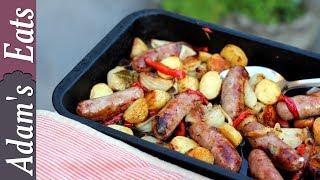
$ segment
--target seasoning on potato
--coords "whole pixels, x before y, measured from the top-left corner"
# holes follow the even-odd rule
[[[208,72],[202,76],[199,87],[200,92],[208,99],[211,100],[217,97],[219,94],[221,88],[222,82],[222,80],[218,72],[214,71],[210,71]]]
[[[172,56],[167,58],[166,58],[160,61],[162,64],[172,69],[174,69],[181,70],[182,68],[182,64],[179,58],[180,57]],[[172,79],[173,77],[169,75],[164,74],[158,71],[158,75],[163,78],[166,79]]]
[[[263,79],[257,84],[255,89],[255,93],[259,101],[263,102],[262,103],[271,105],[277,102],[278,98],[281,94],[281,90],[279,86],[274,82],[270,80],[266,79]]]
[[[207,60],[213,55],[209,53],[208,52],[200,51],[199,51],[198,58],[199,60],[203,62],[207,62]]]
[[[90,99],[98,98],[101,97],[109,95],[113,93],[112,89],[106,84],[104,83],[99,83],[95,85],[94,85],[91,90],[90,93]]]
[[[215,53],[217,54],[213,54],[207,61],[208,70],[210,71],[214,71],[221,72],[224,70],[229,69],[231,67],[231,63],[227,60],[222,57],[219,54]]]
[[[148,106],[146,101],[145,98],[140,98],[133,102],[124,113],[123,118],[124,116],[124,120],[130,123],[138,123],[142,122],[147,118],[148,114]]]
[[[202,147],[197,147],[193,149],[188,152],[187,155],[196,159],[206,162],[210,164],[214,164],[214,157],[212,153],[207,149]]]
[[[311,118],[304,119],[294,120],[294,127],[297,128],[306,128],[304,127],[312,128],[315,118],[313,117],[309,117]]]
[[[130,135],[134,135],[133,131],[129,128],[127,127],[115,124],[110,125],[106,126],[109,127],[113,129],[117,130]]]
[[[183,70],[184,69],[188,71],[194,71],[201,65],[201,61],[196,57],[194,56],[190,56],[186,58],[182,61],[183,66]]]
[[[135,38],[134,39],[132,49],[130,56],[132,58],[137,57],[145,53],[148,49],[147,45],[139,38],[137,37]]]
[[[313,132],[315,141],[317,145],[320,145],[320,117],[319,117],[316,119],[315,120],[313,124]]]
[[[185,78],[178,81],[178,90],[179,92],[183,92],[189,89],[194,90],[198,90],[199,86],[199,82],[197,78],[190,76],[186,76]]]
[[[220,53],[221,56],[227,60],[230,61],[232,67],[237,66],[246,66],[248,63],[248,59],[246,55],[241,48],[237,46],[232,44],[229,44],[225,46]]]
[[[175,137],[171,140],[170,145],[172,149],[181,153],[184,154],[190,150],[194,148],[199,146],[195,141],[187,137],[181,136],[177,136]]]
[[[165,91],[159,90],[153,90],[147,94],[145,98],[148,105],[149,110],[158,110],[160,109],[169,101],[171,97],[169,93]]]

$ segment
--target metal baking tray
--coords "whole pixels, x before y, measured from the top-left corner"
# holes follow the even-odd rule
[[[129,57],[134,37],[139,37],[145,40],[149,40],[153,38],[175,41],[185,41],[195,46],[205,46],[209,47],[209,52],[219,52],[226,44],[231,43],[240,46],[246,54],[249,60],[249,65],[257,65],[271,68],[279,72],[288,80],[295,80],[305,78],[309,78],[320,77],[320,55],[259,37],[190,18],[161,10],[152,9],[139,11],[127,16],[88,53],[66,76],[56,87],[52,98],[55,109],[62,115],[77,121],[93,128],[105,134],[125,142],[159,158],[211,178],[245,179],[249,179],[250,175],[246,159],[251,148],[247,143],[238,148],[239,153],[243,155],[243,161],[240,172],[236,173],[219,167],[215,165],[211,165],[186,156],[155,144],[150,143],[137,137],[128,135],[104,126],[91,120],[78,116],[75,111],[78,102],[87,98],[90,92],[90,88],[96,83],[106,81],[106,75],[108,71],[118,65],[122,59]],[[208,27],[213,31],[209,40],[201,27]]]

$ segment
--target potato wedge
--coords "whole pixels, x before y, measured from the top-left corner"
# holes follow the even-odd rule
[[[156,39],[151,39],[151,47],[153,48],[157,48],[157,47],[165,45],[171,43],[171,41],[162,40]]]
[[[188,152],[187,155],[196,159],[206,162],[210,164],[214,164],[214,157],[212,153],[207,149],[202,147],[197,147],[193,149]]]
[[[256,74],[251,77],[250,76],[249,83],[253,90],[254,90],[257,84],[264,79],[265,79],[265,76],[263,74],[260,73]]]
[[[180,59],[183,60],[188,57],[193,56],[197,54],[191,47],[184,45],[182,45],[181,48],[179,56]]]
[[[196,69],[201,65],[201,61],[196,57],[194,56],[190,56],[186,58],[182,61],[183,66],[183,70],[184,69],[187,71],[196,71]]]
[[[147,94],[145,98],[148,105],[149,110],[158,110],[162,108],[170,99],[171,97],[169,93],[165,91],[159,90],[153,90]]]
[[[305,128],[307,127],[311,129],[314,123],[315,119],[314,117],[309,117],[311,118],[296,120],[294,120],[294,127],[297,128]]]
[[[243,50],[239,47],[235,45],[231,44],[229,44],[225,46],[220,53],[221,56],[227,60],[230,61],[232,67],[237,66],[246,66],[248,63],[248,59],[246,55]]]
[[[210,71],[208,72],[202,76],[199,87],[200,92],[204,94],[204,95],[207,99],[211,100],[217,97],[219,94],[221,88],[222,82],[222,80],[218,72],[214,71]]]
[[[98,98],[101,97],[109,95],[113,93],[112,89],[106,84],[104,83],[99,83],[95,85],[94,85],[91,90],[90,93],[90,99]]]
[[[130,123],[138,123],[142,122],[147,118],[148,114],[148,106],[146,100],[147,99],[141,98],[133,102],[124,113],[123,117],[125,121],[129,122]]]
[[[160,63],[161,63],[168,67],[172,69],[180,69],[178,70],[182,69],[182,64],[179,58],[175,56],[171,56],[171,57],[166,58],[160,61]],[[157,72],[159,76],[165,79],[172,79],[173,77],[169,75],[164,74],[158,71],[159,72]]]
[[[220,73],[221,72],[224,70],[231,68],[231,63],[227,60],[223,58],[223,57],[216,53],[217,54],[213,54],[207,61],[207,66],[209,71],[216,71]]]
[[[194,148],[199,146],[195,141],[189,138],[182,136],[177,136],[175,137],[171,140],[170,145],[172,149],[181,153],[184,154],[190,150]]]
[[[189,89],[196,90],[198,90],[199,86],[199,82],[197,78],[190,76],[186,76],[184,79],[178,80],[178,90],[180,93],[185,91]]]
[[[134,135],[132,130],[130,128],[123,126],[115,124],[110,125],[106,126],[109,127],[113,129],[117,130],[130,135]]]
[[[258,101],[256,96],[248,81],[246,81],[244,85],[244,101],[246,106],[252,109],[253,107],[254,109],[254,105],[255,107]]]
[[[201,51],[197,52],[200,53],[198,55],[198,59],[203,62],[207,62],[207,60],[213,55],[207,52]]]
[[[320,117],[316,119],[315,120],[313,124],[313,131],[314,137],[316,144],[320,145]]]
[[[277,102],[278,98],[281,94],[281,90],[279,86],[274,82],[270,80],[266,79],[263,79],[257,84],[255,89],[255,93],[259,101],[263,102],[262,103],[271,105]]]
[[[140,38],[136,37],[137,38],[134,38],[133,44],[131,52],[130,57],[133,58],[137,57],[143,54],[147,51],[148,51],[148,47],[147,46]]]
[[[219,127],[225,123],[225,115],[224,115],[222,107],[219,105],[215,105],[206,112],[205,116],[205,120],[206,124],[207,124],[212,127]]]
[[[239,131],[238,131],[232,126],[229,124],[225,123],[219,127],[218,128],[219,132],[229,140],[234,146],[235,147],[236,147],[241,143],[243,138],[242,137]]]

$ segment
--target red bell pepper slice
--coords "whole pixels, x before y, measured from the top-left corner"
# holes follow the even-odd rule
[[[203,27],[202,30],[207,33],[212,33],[212,30],[211,29],[207,27]]]
[[[201,51],[208,52],[209,50],[209,48],[207,47],[193,47],[193,49],[195,49],[197,51]]]
[[[196,90],[188,89],[186,92],[190,94],[194,94],[200,97],[200,101],[201,100],[203,104],[207,105],[208,104],[208,100],[201,92]]]
[[[124,123],[123,126],[124,124],[124,126],[129,128],[133,128],[134,125],[133,124],[128,122],[124,120],[123,119]]]
[[[296,105],[293,100],[289,97],[284,95],[280,95],[279,99],[278,100],[282,102],[285,102],[289,110],[292,114],[295,119],[299,119],[299,115]]]
[[[159,62],[153,61],[153,60],[149,58],[146,58],[144,59],[147,65],[155,69],[160,72],[170,76],[175,77],[179,79],[182,79],[186,77],[186,72],[182,70],[180,70],[172,69],[163,64]]]
[[[305,144],[301,144],[296,148],[296,152],[297,151],[299,155],[304,156],[305,152],[306,146]]]
[[[186,129],[184,121],[181,121],[178,126],[174,135],[177,136],[186,136]]]
[[[233,120],[233,126],[236,127],[247,117],[250,115],[251,115],[254,113],[249,109],[246,110],[241,112],[238,117]]]
[[[285,120],[281,119],[278,119],[278,123],[279,123],[281,127],[286,128],[290,127],[289,126],[289,122]]]
[[[133,83],[131,87],[136,87],[140,88],[145,92],[143,93],[147,93],[149,90],[147,88],[143,87],[141,83],[138,81],[137,81]]]

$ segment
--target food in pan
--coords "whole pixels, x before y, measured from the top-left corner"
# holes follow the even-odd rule
[[[318,93],[308,95],[302,94],[291,97],[283,95],[278,85],[263,74],[255,74],[250,77],[245,68],[249,62],[248,58],[243,50],[239,46],[232,44],[227,44],[220,52],[209,53],[206,48],[196,48],[184,41],[176,42],[152,39],[149,44],[139,38],[135,38],[130,56],[130,63],[125,66],[118,66],[106,73],[106,82],[102,82],[93,86],[87,100],[79,102],[76,110],[79,115],[120,131],[140,137],[145,140],[166,147],[190,157],[237,172],[239,171],[244,158],[248,159],[251,176],[258,179],[270,178],[274,179],[312,177],[316,178],[320,172],[320,97]],[[253,148],[248,157],[240,155],[239,150],[244,143],[248,143]],[[230,70],[224,80],[218,73],[224,70]]]

